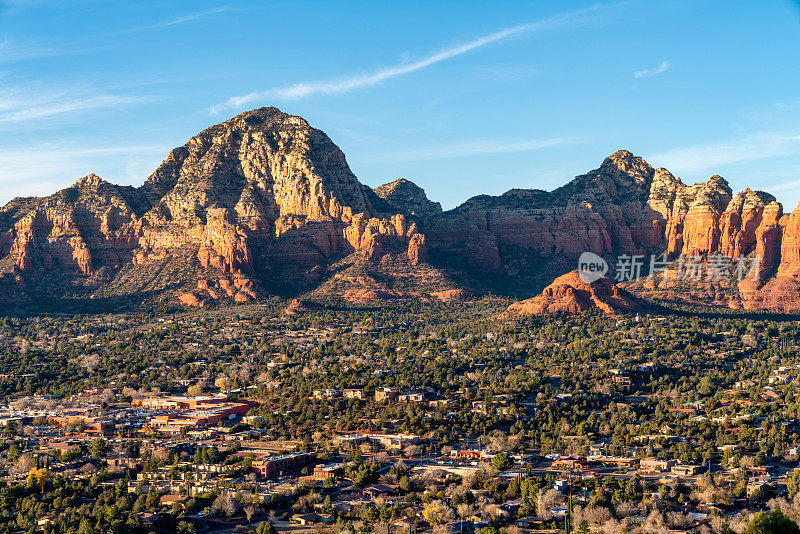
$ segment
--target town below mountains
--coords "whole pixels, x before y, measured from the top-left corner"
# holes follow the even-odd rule
[[[800,533],[800,207],[789,213],[768,193],[747,189],[735,194],[721,176],[691,185],[622,149],[556,191],[513,190],[499,196],[477,196],[448,212],[405,178],[371,189],[358,182],[336,144],[301,118],[261,107],[207,129],[173,151],[141,187],[116,186],[92,174],[46,198],[16,198],[0,210],[0,534],[321,533],[550,534],[723,534]]]
[[[378,306],[392,302],[473,300],[494,297],[516,300],[534,297],[560,276],[575,270],[581,253],[591,252],[612,263],[621,256],[642,256],[645,276],[655,257],[678,263],[685,257],[745,259],[758,262],[758,270],[748,277],[723,276],[688,285],[673,275],[623,281],[622,289],[648,302],[732,310],[791,313],[800,310],[800,207],[789,213],[768,193],[746,189],[735,194],[723,178],[713,175],[707,182],[687,185],[664,168],[655,169],[626,150],[611,154],[599,167],[552,191],[514,189],[500,196],[480,195],[445,213],[414,184],[403,178],[373,189],[362,185],[349,169],[343,152],[324,134],[302,119],[271,108],[260,108],[208,128],[171,153],[141,187],[116,186],[93,174],[46,198],[16,198],[0,210],[0,301],[15,310],[94,312],[149,308],[162,310],[300,299],[296,306]],[[560,309],[585,309],[580,296],[555,305]]]
[[[0,532],[93,533],[223,532],[438,533],[742,533],[753,524],[774,523],[789,533],[800,518],[800,335],[795,321],[626,312],[500,314],[505,303],[432,302],[415,306],[287,312],[281,305],[189,310],[167,315],[144,313],[3,317],[0,321],[0,501]]]

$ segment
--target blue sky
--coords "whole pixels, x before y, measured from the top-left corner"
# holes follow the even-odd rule
[[[250,108],[272,105],[301,116],[325,132],[343,149],[356,176],[371,187],[402,176],[416,182],[448,209],[479,193],[499,194],[513,187],[552,189],[597,166],[609,154],[623,147],[693,183],[719,173],[738,191],[746,186],[772,191],[790,212],[800,202],[800,7],[789,0],[746,2],[688,0],[601,2],[476,2],[467,0],[427,2],[140,2],[0,0],[0,204],[15,196],[49,194],[91,171],[114,183],[140,185],[170,150],[206,127]]]

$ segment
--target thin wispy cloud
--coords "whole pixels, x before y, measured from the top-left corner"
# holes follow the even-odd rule
[[[774,157],[800,154],[800,135],[793,133],[759,133],[740,139],[716,143],[703,144],[695,145],[648,156],[648,160],[655,162],[677,172],[686,172],[717,171],[725,165],[747,161],[752,161]]]
[[[0,39],[0,63],[9,63],[44,57],[59,55],[64,52],[57,49],[29,42],[24,42],[6,37]]]
[[[0,94],[0,123],[15,123],[27,121],[34,121],[58,116],[76,112],[118,107],[124,105],[146,101],[143,97],[123,95],[100,94],[80,98],[70,97],[63,95],[41,98],[37,101],[32,99],[5,98]]]
[[[665,72],[670,68],[670,64],[666,61],[664,61],[655,68],[653,69],[645,69],[637,71],[633,74],[634,78],[642,78],[649,77],[661,74]]]
[[[800,187],[800,180],[792,181],[772,186],[769,187],[769,192],[778,191],[795,190]]]
[[[277,87],[233,97],[210,108],[211,113],[215,114],[227,108],[238,108],[256,101],[270,98],[287,99],[296,99],[318,94],[328,95],[347,92],[357,89],[373,86],[392,78],[409,74],[489,45],[517,36],[534,32],[559,28],[587,22],[592,16],[600,10],[601,6],[593,6],[588,8],[510,27],[478,38],[466,43],[446,49],[415,61],[401,63],[366,74],[358,74],[332,80],[325,80],[299,83],[284,87]]]
[[[163,28],[183,24],[189,22],[212,15],[233,10],[228,6],[221,6],[204,11],[177,17],[168,21],[147,26],[141,29],[150,29]]]

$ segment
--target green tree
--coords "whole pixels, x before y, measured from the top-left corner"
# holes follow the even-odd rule
[[[790,496],[793,497],[800,491],[800,471],[795,471],[791,477],[787,482],[787,486]]]
[[[270,522],[266,522],[262,521],[258,525],[256,529],[256,534],[277,534],[277,530],[274,525]]]
[[[492,457],[492,463],[493,467],[499,471],[504,471],[508,469],[513,466],[513,462],[507,453],[501,452]]]
[[[106,453],[108,449],[107,445],[105,440],[101,438],[96,438],[92,440],[89,446],[89,452],[92,458],[102,458]]]
[[[769,514],[762,512],[758,513],[744,531],[743,534],[800,534],[800,527],[794,522],[785,516],[779,508],[777,508]]]
[[[78,529],[78,534],[95,534],[96,532],[93,526],[90,522],[88,518],[83,518],[80,523]]]

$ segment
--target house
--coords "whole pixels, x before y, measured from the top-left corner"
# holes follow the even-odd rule
[[[486,414],[487,413],[487,409],[486,404],[484,401],[473,401],[472,404],[472,410],[470,410],[474,413],[482,414]]]
[[[383,387],[375,390],[375,402],[380,403],[389,402],[393,400],[397,397],[397,393],[395,389],[391,387]]]
[[[541,518],[535,517],[524,517],[516,520],[514,524],[518,527],[528,530],[535,530],[542,529],[545,525],[550,523],[552,521]]]
[[[144,526],[150,526],[154,524],[158,519],[158,514],[151,512],[144,511],[136,513],[132,513],[131,516],[138,518]]]
[[[304,526],[324,524],[330,524],[334,522],[333,516],[329,514],[308,513],[310,514],[295,515],[291,517],[291,522]]]
[[[338,436],[333,440],[338,443],[345,444],[351,447],[357,446],[367,442],[374,443],[378,443],[388,450],[400,450],[409,445],[415,444],[419,443],[419,437],[414,435],[393,434],[371,433],[355,433],[342,436]]]
[[[752,498],[755,494],[762,493],[766,490],[768,484],[765,480],[761,479],[754,479],[747,482],[746,493],[748,498]]]
[[[370,484],[363,489],[362,492],[365,495],[374,498],[387,495],[397,489],[397,486],[393,485],[375,484]]]
[[[625,374],[612,374],[611,378],[611,382],[615,385],[624,388],[630,387],[632,384],[631,378]]]
[[[684,477],[693,476],[699,473],[702,467],[695,465],[679,464],[673,466],[670,472],[675,475]]]
[[[645,458],[640,461],[640,470],[644,473],[651,473],[655,474],[671,470],[677,463],[673,460],[664,460],[657,458]]]
[[[399,396],[398,401],[406,403],[420,403],[425,401],[424,393],[418,392],[409,392]]]
[[[255,424],[262,423],[263,421],[263,417],[261,416],[246,416],[242,418],[242,422],[246,424],[254,425]]]
[[[788,384],[791,380],[791,376],[786,374],[775,374],[777,375],[772,375],[768,377],[768,383],[772,385],[773,384]]]
[[[345,399],[363,400],[367,397],[363,389],[343,389],[343,395]]]
[[[159,501],[162,506],[173,506],[177,505],[181,508],[184,508],[189,499],[189,497],[177,494],[167,494],[162,496],[161,496]]]
[[[450,454],[450,457],[455,459],[470,460],[477,460],[481,459],[482,455],[482,451],[478,450],[457,450],[453,449]]]

